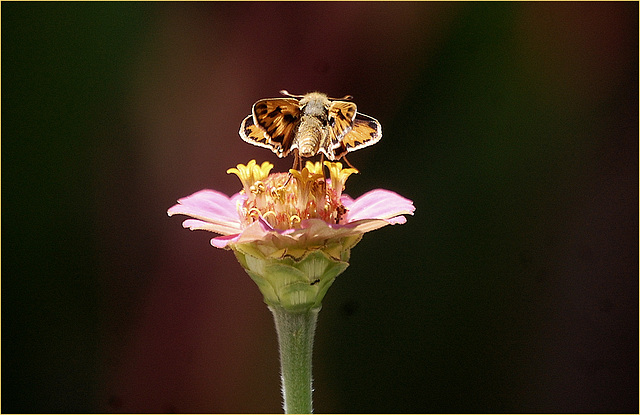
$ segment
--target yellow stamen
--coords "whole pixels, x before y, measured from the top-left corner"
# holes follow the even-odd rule
[[[330,173],[331,183],[331,187],[340,195],[345,187],[345,183],[347,179],[351,174],[358,173],[358,170],[354,168],[350,168],[342,169],[342,163],[338,162],[331,162],[325,161],[324,165],[328,167]]]
[[[256,216],[260,214],[260,210],[254,207],[250,209],[248,213],[249,216]]]
[[[283,201],[284,197],[285,189],[284,185],[279,187],[272,187],[270,191],[271,197],[276,200],[281,201]]]
[[[250,190],[252,193],[257,195],[263,193],[265,188],[264,183],[260,180],[259,180],[254,183],[254,184],[250,186]]]
[[[242,191],[246,196],[239,210],[244,219],[245,227],[256,221],[260,216],[276,229],[298,228],[302,220],[317,218],[334,224],[340,220],[340,192],[347,177],[357,171],[353,169],[342,169],[340,163],[325,163],[332,174],[333,188],[327,186],[323,164],[307,162],[305,167],[300,170],[291,169],[289,173],[281,173],[269,174],[273,166],[270,162],[265,162],[259,165],[252,159],[247,165],[238,164],[236,168],[229,169],[228,173],[236,174],[242,182],[244,187]]]
[[[317,173],[312,167],[311,171],[309,168],[305,167],[301,171],[290,169],[289,171],[298,182],[301,187],[306,187],[309,183],[314,182],[319,179],[323,177],[322,173]],[[308,164],[312,164],[309,161]]]
[[[247,165],[239,164],[234,168],[227,169],[227,174],[236,174],[242,183],[244,188],[245,192],[251,191],[250,189],[256,182],[264,180],[268,177],[269,173],[274,166],[270,163],[266,161],[259,166],[257,164],[255,160],[251,160]]]
[[[289,219],[289,224],[291,228],[295,227],[295,225],[299,224],[301,221],[300,217],[297,215],[291,215]]]
[[[318,174],[323,175],[323,168],[321,163],[319,162],[312,163],[311,161],[306,161],[305,167],[308,171],[313,173],[314,174]]]
[[[273,211],[269,210],[262,215],[264,219],[269,221],[271,224],[271,222],[269,219],[269,217],[271,217],[273,221],[274,224],[277,217],[276,213]]]

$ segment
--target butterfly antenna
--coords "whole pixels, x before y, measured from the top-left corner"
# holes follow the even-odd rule
[[[334,101],[337,100],[352,100],[353,98],[353,96],[351,95],[346,95],[341,98],[332,98],[330,97],[329,99]]]
[[[301,98],[305,96],[303,95],[295,95],[290,93],[286,90],[283,89],[283,90],[278,91],[283,95],[295,98]]]

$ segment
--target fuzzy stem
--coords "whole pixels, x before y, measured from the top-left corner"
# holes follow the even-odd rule
[[[279,307],[270,306],[269,308],[273,314],[277,332],[280,352],[283,405],[286,414],[312,414],[312,354],[313,342],[319,307],[303,312],[291,312]]]

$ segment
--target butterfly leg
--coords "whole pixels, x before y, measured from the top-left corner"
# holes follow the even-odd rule
[[[299,153],[297,148],[293,150],[294,154],[294,161],[292,169],[297,170],[302,170],[302,158]]]
[[[300,165],[300,169],[301,171],[302,162],[301,157],[299,154],[297,149],[294,149],[294,161],[293,163],[292,170],[297,170],[298,165]],[[287,186],[287,185],[291,179],[293,173],[289,172],[287,180],[285,182],[282,186],[283,187]]]
[[[283,185],[281,187],[283,188],[287,186],[292,177],[292,173],[290,171],[287,178],[287,179]]]
[[[326,180],[328,176],[327,175],[325,172],[325,170],[326,168],[328,172],[328,167],[324,165],[325,160],[325,156],[324,153],[321,153],[320,165],[321,165],[323,176],[324,179]]]
[[[343,156],[342,158],[349,167],[357,170],[348,160],[346,157],[347,156]]]

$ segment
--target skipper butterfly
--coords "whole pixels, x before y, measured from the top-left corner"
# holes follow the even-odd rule
[[[340,99],[333,99],[320,92],[314,92],[303,95],[292,95],[283,89],[281,92],[286,98],[274,98],[262,99],[253,104],[252,113],[243,120],[239,132],[241,138],[251,144],[271,149],[279,157],[285,157],[294,150],[297,160],[301,157],[312,157],[322,152],[331,161],[339,160],[348,153],[377,143],[383,137],[380,123],[372,117],[357,112],[357,107],[355,103],[348,101],[352,97],[346,96]]]

